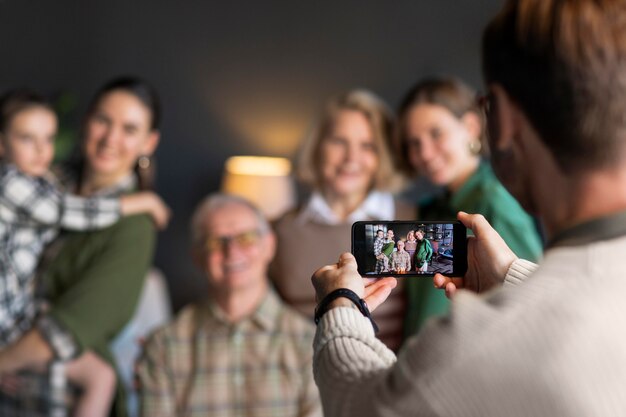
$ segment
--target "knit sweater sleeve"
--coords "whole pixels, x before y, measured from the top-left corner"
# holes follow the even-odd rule
[[[332,309],[323,316],[319,324],[314,343],[314,376],[321,394],[324,416],[349,416],[366,415],[370,416],[389,415],[396,413],[408,412],[406,399],[410,397],[411,407],[420,402],[419,393],[412,393],[407,396],[408,391],[413,388],[412,378],[403,365],[407,364],[396,364],[396,355],[375,337],[371,323],[356,310],[350,308],[339,307]],[[420,415],[433,415],[424,397]]]
[[[338,307],[328,311],[320,321],[314,343],[314,376],[319,389],[325,416],[419,416],[424,417],[453,415],[457,416],[482,414],[469,412],[467,399],[480,392],[482,388],[466,381],[473,375],[489,369],[492,359],[482,353],[500,330],[493,328],[499,317],[498,306],[469,291],[460,291],[456,296],[449,315],[431,320],[423,327],[419,334],[408,339],[397,357],[376,339],[370,323],[355,309]],[[456,386],[454,391],[447,390],[451,386]]]
[[[518,259],[512,263],[505,277],[504,284],[506,286],[517,285],[523,282],[531,275],[535,272],[538,267],[538,265],[532,262],[522,259]]]

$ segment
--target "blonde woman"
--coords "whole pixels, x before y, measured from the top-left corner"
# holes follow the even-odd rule
[[[411,260],[413,260],[414,255],[417,248],[417,243],[418,243],[415,236],[415,230],[411,230],[407,233],[405,245],[405,249],[409,254]],[[414,264],[412,261],[412,265]]]
[[[320,265],[335,262],[337,253],[350,251],[351,225],[356,220],[378,220],[407,219],[414,216],[414,208],[399,203],[390,192],[399,185],[399,177],[394,168],[390,144],[393,116],[387,105],[373,93],[365,90],[352,90],[331,98],[326,105],[314,129],[302,145],[298,159],[297,172],[299,179],[312,190],[310,197],[299,209],[289,212],[274,224],[278,239],[277,254],[270,268],[270,274],[277,289],[287,302],[309,317],[313,316],[315,305],[315,296],[310,284],[310,276]],[[405,309],[404,293],[401,288],[375,315],[381,329],[379,336],[391,349],[398,349],[402,339],[402,326]]]

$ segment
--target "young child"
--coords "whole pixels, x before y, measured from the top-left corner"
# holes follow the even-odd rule
[[[385,239],[383,230],[379,229],[376,233],[376,237],[374,243],[374,255],[376,259],[375,273],[380,274],[380,273],[388,271],[388,259],[386,255],[382,252],[385,245]]]
[[[60,228],[83,231],[104,228],[114,223],[122,216],[146,212],[151,215],[158,227],[163,227],[169,219],[169,210],[159,197],[149,192],[138,193],[117,199],[107,198],[83,198],[60,191],[54,178],[49,169],[54,153],[54,140],[57,128],[56,115],[47,101],[37,94],[25,90],[9,92],[0,99],[0,348],[11,343],[32,327],[37,308],[34,296],[34,273],[43,249],[57,234]],[[76,416],[107,416],[115,385],[114,373],[109,365],[93,353],[88,352],[67,366],[67,378],[84,391],[76,407]]]

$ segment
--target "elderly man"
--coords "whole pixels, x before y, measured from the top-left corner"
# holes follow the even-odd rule
[[[248,202],[238,197],[216,194],[205,199],[196,210],[192,219],[193,261],[206,274],[210,289],[209,298],[204,304],[189,306],[182,310],[174,322],[154,333],[148,341],[138,367],[142,396],[142,414],[147,417],[168,416],[321,416],[318,392],[313,380],[311,367],[313,328],[310,322],[282,302],[269,286],[266,270],[274,254],[275,238],[262,214]]]
[[[626,2],[622,0],[509,0],[484,33],[483,67],[489,91],[487,121],[494,168],[501,180],[523,206],[541,218],[550,241],[540,266],[518,259],[482,216],[460,213],[458,218],[474,232],[468,247],[468,272],[462,281],[436,276],[435,283],[454,295],[450,316],[429,322],[417,336],[407,342],[397,358],[375,339],[366,303],[374,309],[390,292],[396,281],[390,277],[365,285],[350,254],[342,255],[338,264],[320,269],[313,278],[320,301],[315,317],[319,322],[315,343],[314,372],[328,416],[626,416],[626,304],[623,297],[626,292],[626,51]],[[494,290],[479,297],[468,291],[454,291],[461,285],[474,291]]]
[[[400,273],[404,273],[411,270],[411,261],[409,253],[405,249],[405,244],[403,240],[399,240],[397,243],[397,251],[393,252],[391,256],[391,270]]]

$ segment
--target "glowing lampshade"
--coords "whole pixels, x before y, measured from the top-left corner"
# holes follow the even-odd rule
[[[257,205],[270,220],[275,219],[293,206],[295,199],[295,192],[293,182],[290,176],[291,170],[291,163],[284,158],[247,156],[233,156],[226,161],[222,185],[223,192],[242,196]]]

